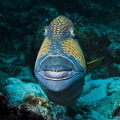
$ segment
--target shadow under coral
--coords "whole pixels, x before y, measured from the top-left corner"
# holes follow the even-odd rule
[[[12,105],[2,93],[0,93],[0,120],[27,120],[25,119],[30,120],[44,120],[40,113],[39,112],[35,107],[31,105],[26,103],[27,104],[23,104],[16,106]]]

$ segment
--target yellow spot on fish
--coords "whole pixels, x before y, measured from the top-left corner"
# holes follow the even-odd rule
[[[46,37],[38,53],[38,55],[36,60],[36,62],[38,58],[43,56],[47,54],[48,54],[50,43],[51,45],[51,41],[47,38]]]
[[[79,62],[83,67],[86,72],[86,65],[83,53],[78,43],[73,39],[70,38],[68,39],[67,40],[62,42],[62,47],[67,55],[69,56],[73,56],[75,59],[79,61]]]
[[[52,31],[53,29],[53,34],[52,38],[55,39],[53,38],[57,39],[60,39],[59,35],[60,37],[64,31],[65,31],[67,26],[72,24],[70,22],[70,21],[64,17],[59,17],[55,19],[51,22],[50,26],[51,28]]]

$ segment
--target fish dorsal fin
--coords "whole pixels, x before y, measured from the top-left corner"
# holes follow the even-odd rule
[[[88,63],[87,64],[87,73],[90,71],[100,63],[104,57],[101,57],[101,58],[94,60]]]

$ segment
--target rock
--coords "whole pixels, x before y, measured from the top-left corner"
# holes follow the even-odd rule
[[[120,78],[118,77],[117,79],[117,77],[113,79],[107,86],[107,94],[110,95],[115,92],[120,91],[120,80],[119,82]]]
[[[85,87],[84,85],[83,91],[80,98],[79,98],[81,102],[81,99],[84,99],[85,101],[85,103],[89,104],[91,102],[99,100],[107,96],[107,87],[108,83],[112,81],[113,79],[114,78],[111,78],[107,79],[102,79],[87,81],[85,83]]]
[[[11,103],[16,105],[21,103],[23,102],[23,98],[27,92],[32,92],[36,94],[39,94],[41,96],[46,96],[42,89],[41,89],[39,84],[35,84],[30,82],[31,83],[26,83],[21,81],[20,79],[14,78],[9,78],[5,80],[3,89],[4,93],[8,99],[9,101],[10,99]]]
[[[113,42],[107,47],[107,51],[110,56],[118,56],[118,50],[120,54],[120,43],[118,42]]]
[[[84,116],[88,118],[90,119],[88,120],[104,120],[104,116],[99,113],[96,111],[92,110],[91,112],[85,114]]]
[[[75,117],[76,120],[83,120],[83,117],[79,114],[78,113]]]
[[[73,103],[72,109],[74,106],[75,113],[81,113],[83,119],[88,120],[88,119],[91,120],[118,120],[118,119],[120,116],[118,109],[119,109],[120,103],[120,82],[119,84],[120,77],[114,77],[112,78],[102,79],[86,81],[83,90],[83,94],[82,92],[80,99],[79,97],[74,105]]]
[[[19,75],[18,73],[16,77],[19,79],[20,79],[25,82],[32,82],[37,83],[37,82],[31,71],[29,67],[23,67],[19,73]]]

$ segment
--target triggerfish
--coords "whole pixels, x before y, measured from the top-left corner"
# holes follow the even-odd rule
[[[75,38],[76,34],[76,31],[73,24],[71,20],[70,20],[66,17],[61,15],[57,17],[51,22],[49,26],[46,26],[43,30],[43,34],[45,38],[39,51],[38,54],[35,65],[34,69],[35,75],[41,87],[46,94],[49,99],[55,103],[63,106],[66,105],[70,104],[76,100],[80,95],[85,81],[84,78],[87,72],[89,71],[97,65],[99,64],[102,59],[103,58],[100,58],[91,62],[87,64],[86,64],[84,56],[81,48],[78,42]]]

